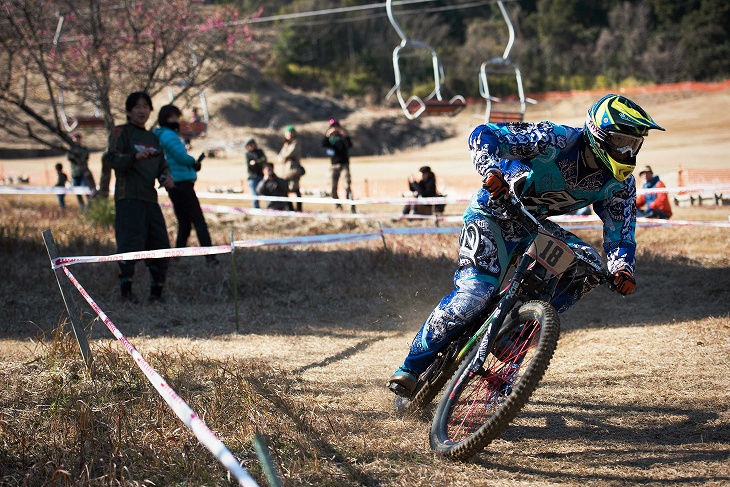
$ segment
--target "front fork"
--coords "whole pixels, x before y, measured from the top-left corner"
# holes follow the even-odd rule
[[[469,367],[469,371],[476,372],[483,366],[487,355],[491,349],[502,326],[507,316],[519,301],[519,290],[526,271],[532,259],[524,255],[515,270],[513,275],[496,308],[479,330],[461,351],[459,356],[466,353],[480,336],[482,337],[476,354]]]

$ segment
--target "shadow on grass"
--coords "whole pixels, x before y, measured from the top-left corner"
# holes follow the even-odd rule
[[[692,409],[638,405],[634,408],[624,405],[577,403],[564,404],[547,401],[530,401],[529,410],[521,412],[518,421],[543,421],[545,426],[510,425],[500,438],[511,443],[513,453],[504,455],[488,446],[485,451],[471,460],[475,464],[504,471],[553,479],[558,482],[584,481],[617,484],[658,482],[655,472],[640,473],[655,468],[694,463],[722,463],[727,461],[730,450],[704,443],[727,443],[730,438],[730,425],[717,426],[718,413],[710,410],[711,406],[698,404]],[[663,485],[730,481],[730,475],[698,475],[695,470],[660,480]],[[529,445],[541,440],[572,445],[564,449],[532,451],[533,446],[527,446],[523,455],[519,453],[519,445]],[[583,469],[563,469],[554,467],[561,465],[583,465]],[[622,444],[620,450],[606,444]],[[655,418],[647,423],[645,418]],[[664,418],[661,423],[656,418]]]
[[[454,264],[450,257],[431,257],[422,252],[393,252],[391,260],[378,242],[369,242],[350,249],[272,248],[245,249],[237,252],[238,326],[236,320],[231,263],[229,255],[218,256],[223,265],[217,268],[208,268],[203,257],[185,258],[171,263],[165,290],[167,304],[159,306],[144,303],[134,306],[118,301],[117,264],[107,263],[69,266],[70,271],[125,335],[209,337],[238,332],[243,334],[320,335],[350,334],[361,331],[415,331],[441,297],[451,290]],[[728,315],[730,298],[730,269],[705,267],[685,258],[670,258],[649,254],[643,257],[637,276],[640,285],[632,296],[623,297],[604,288],[596,289],[562,316],[565,329],[619,327],[641,324],[658,324]],[[9,247],[11,255],[0,266],[5,279],[0,285],[2,300],[0,304],[4,318],[0,327],[0,338],[26,338],[53,329],[64,312],[63,303],[42,245],[32,244],[33,253],[19,243]],[[109,337],[109,333],[80,295],[74,293],[85,327],[93,323],[92,338]],[[149,275],[142,262],[136,265],[135,291],[144,301]],[[91,255],[74,242],[71,248],[61,249],[63,255]],[[104,249],[93,249],[103,255]]]

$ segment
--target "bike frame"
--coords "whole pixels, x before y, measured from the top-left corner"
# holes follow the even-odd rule
[[[502,329],[508,314],[514,310],[517,303],[524,298],[524,278],[530,274],[538,274],[538,265],[551,276],[542,280],[544,284],[539,295],[533,297],[549,302],[561,274],[577,259],[590,264],[595,270],[595,265],[586,259],[581,259],[569,246],[546,230],[524,207],[518,199],[512,196],[508,202],[508,208],[518,208],[517,215],[527,219],[536,227],[535,236],[522,256],[507,286],[500,294],[497,306],[480,328],[462,348],[457,356],[457,360],[462,359],[474,345],[476,341],[481,339],[478,350],[471,367],[475,372],[482,366],[488,353],[492,348],[499,335],[503,335],[512,330]],[[499,329],[499,333],[494,332]]]

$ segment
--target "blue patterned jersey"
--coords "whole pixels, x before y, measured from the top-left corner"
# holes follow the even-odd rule
[[[636,190],[633,175],[620,183],[598,162],[591,165],[586,161],[583,129],[543,121],[538,123],[516,123],[479,125],[473,130],[468,141],[471,157],[478,173],[484,177],[493,169],[500,170],[513,191],[533,215],[540,219],[555,215],[562,215],[590,205],[603,222],[604,249],[606,253],[609,272],[614,272],[623,267],[634,273],[635,258]],[[470,212],[491,215],[489,191],[481,188],[474,196],[465,215],[466,220]]]

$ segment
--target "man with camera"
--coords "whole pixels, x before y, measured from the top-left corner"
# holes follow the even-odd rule
[[[165,221],[159,206],[155,182],[168,189],[172,188],[175,182],[161,149],[158,138],[145,127],[153,107],[151,99],[146,92],[136,92],[129,95],[126,102],[127,123],[113,128],[109,138],[108,160],[115,173],[115,234],[118,253],[170,248]],[[148,259],[144,261],[150,273],[151,279],[149,302],[163,302],[162,291],[166,279],[168,259]],[[119,261],[121,300],[137,304],[138,300],[132,291],[135,261]]]

